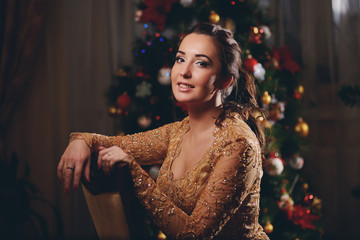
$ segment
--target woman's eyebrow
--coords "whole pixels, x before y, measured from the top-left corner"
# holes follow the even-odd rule
[[[210,62],[211,64],[212,62],[211,58],[204,54],[197,54],[194,56],[199,57],[203,57],[207,58]],[[186,55],[186,53],[180,50],[178,50],[178,53],[185,55]]]

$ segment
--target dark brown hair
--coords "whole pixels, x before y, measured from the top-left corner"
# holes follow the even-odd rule
[[[241,57],[241,49],[230,31],[218,25],[207,23],[201,23],[194,26],[185,36],[193,33],[206,35],[211,37],[215,43],[221,59],[222,69],[222,76],[233,76],[233,81],[229,87],[221,92],[222,96],[222,106],[223,110],[215,123],[219,126],[226,117],[231,117],[231,113],[238,112],[242,118],[249,126],[256,135],[260,144],[261,148],[263,148],[265,143],[265,138],[263,128],[260,122],[254,115],[257,112],[263,113],[257,102],[257,88],[251,74],[243,68]]]

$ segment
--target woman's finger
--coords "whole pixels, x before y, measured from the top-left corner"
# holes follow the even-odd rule
[[[64,182],[64,189],[65,193],[67,193],[69,192],[71,187],[71,183],[73,176],[74,167],[72,167],[69,165],[64,164],[63,170],[62,170]]]
[[[100,169],[102,164],[101,164],[103,156],[109,151],[109,148],[106,148],[102,146],[99,147],[98,159],[97,163],[98,169]]]
[[[73,189],[77,189],[79,185],[80,181],[83,168],[83,162],[79,161],[76,161],[75,164],[75,169],[73,169],[73,179],[74,177],[73,184]]]

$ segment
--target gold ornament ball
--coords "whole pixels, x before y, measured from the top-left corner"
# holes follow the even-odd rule
[[[209,21],[214,24],[218,23],[220,21],[220,17],[215,11],[211,11],[209,17]]]
[[[116,117],[117,113],[117,111],[116,107],[112,106],[108,108],[108,112],[109,116],[114,117]]]
[[[265,233],[269,234],[273,232],[274,228],[272,224],[269,222],[267,222],[264,227],[264,229]]]
[[[161,231],[159,231],[157,237],[158,240],[166,240],[166,235]]]
[[[309,184],[305,182],[304,184],[303,182],[302,188],[305,193],[309,188]]]
[[[299,118],[298,122],[295,126],[295,131],[299,133],[300,135],[304,137],[308,136],[309,132],[309,127],[307,123],[301,118]]]
[[[303,86],[301,85],[300,84],[297,88],[297,92],[301,95],[303,95],[305,90]]]
[[[122,109],[118,108],[116,109],[116,113],[118,116],[122,115],[123,112]]]
[[[129,76],[129,74],[125,69],[122,68],[118,69],[117,74],[117,75],[121,77],[125,77]]]
[[[261,102],[266,105],[270,104],[271,100],[271,96],[269,95],[268,91],[265,91],[261,97]]]
[[[272,128],[273,124],[269,121],[267,120],[265,120],[261,122],[264,128],[268,128],[268,129]]]

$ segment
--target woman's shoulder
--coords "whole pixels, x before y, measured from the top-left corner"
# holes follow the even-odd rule
[[[259,145],[258,140],[255,134],[246,122],[241,118],[239,114],[233,114],[233,115],[226,118],[221,125],[220,129],[223,133],[222,135],[230,142],[237,142],[254,147]]]
[[[184,119],[172,122],[173,123],[169,123],[163,126],[163,128],[165,128],[169,131],[171,135],[173,135],[180,132],[185,131],[187,131],[188,127],[188,121],[189,123],[188,117],[185,117]]]

